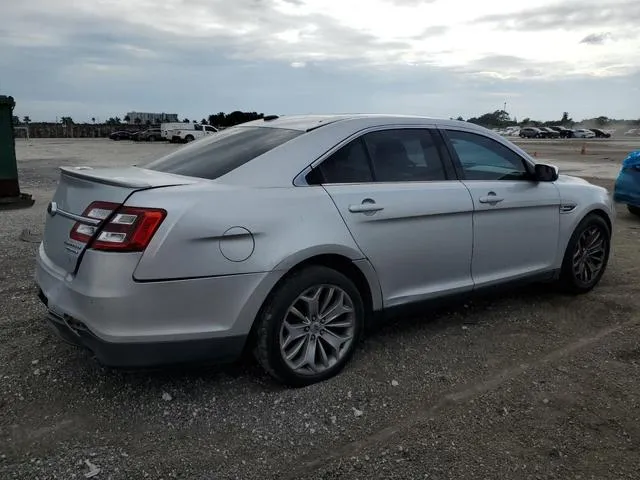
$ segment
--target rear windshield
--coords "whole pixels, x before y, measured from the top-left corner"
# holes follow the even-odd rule
[[[162,172],[209,179],[215,179],[223,175],[278,146],[300,135],[305,132],[289,129],[257,127],[232,127],[208,136],[144,166],[148,169]]]

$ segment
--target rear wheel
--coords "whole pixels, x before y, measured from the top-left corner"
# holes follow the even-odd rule
[[[340,372],[352,356],[363,327],[364,317],[364,306],[358,290],[346,276],[330,268],[319,266],[312,266],[294,273],[282,282],[269,296],[258,318],[255,356],[267,372],[280,382],[297,387],[304,386],[328,379]]]
[[[640,216],[640,207],[631,205],[627,205],[628,211],[632,214],[638,216]]]
[[[185,142],[189,143],[190,142],[194,140],[194,137],[191,135],[187,135],[185,138]]]
[[[582,220],[572,235],[565,252],[560,279],[560,286],[566,292],[576,294],[587,293],[597,285],[605,271],[609,259],[611,233],[605,220],[598,215],[590,214]]]

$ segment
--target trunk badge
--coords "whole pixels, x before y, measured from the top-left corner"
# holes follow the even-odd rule
[[[47,212],[51,217],[55,216],[58,210],[57,203],[53,201],[51,202],[50,202],[47,208]]]

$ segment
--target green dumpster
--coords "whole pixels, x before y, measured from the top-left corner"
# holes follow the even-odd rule
[[[34,203],[31,196],[20,192],[15,147],[15,143],[13,125],[13,110],[15,103],[13,97],[9,96],[0,95],[0,208],[14,208],[30,206]]]

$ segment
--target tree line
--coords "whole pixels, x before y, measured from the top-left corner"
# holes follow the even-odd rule
[[[532,119],[528,117],[519,121],[514,116],[512,119],[508,112],[504,110],[497,110],[493,112],[486,113],[477,117],[468,118],[466,121],[489,128],[504,128],[512,126],[519,126],[523,127],[528,126],[536,127],[557,126],[563,126],[570,128],[579,123],[593,125],[600,127],[614,126],[620,124],[640,125],[640,119],[633,120],[619,119],[613,119],[606,116],[600,116],[588,119],[584,119],[579,122],[574,121],[570,116],[568,112],[563,112],[560,119],[543,121]],[[463,117],[458,117],[456,120],[465,121]]]

